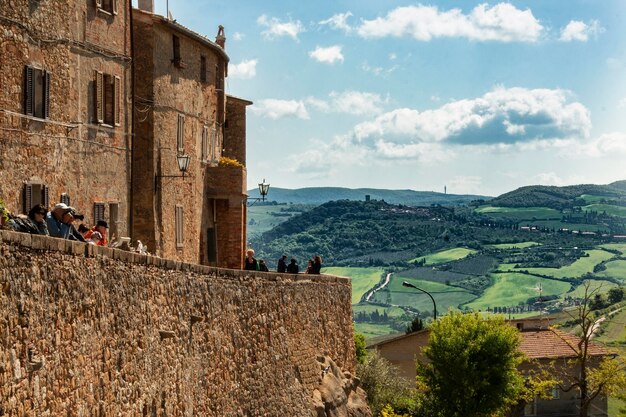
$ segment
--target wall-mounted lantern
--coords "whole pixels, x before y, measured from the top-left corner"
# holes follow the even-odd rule
[[[185,174],[188,170],[191,157],[188,155],[179,154],[181,155],[177,155],[177,160],[180,172],[183,174],[181,175],[155,175],[155,189],[157,189],[159,184],[159,178],[184,178]]]

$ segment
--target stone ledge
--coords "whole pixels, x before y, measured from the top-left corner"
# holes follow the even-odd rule
[[[60,252],[73,255],[80,255],[88,257],[104,257],[132,264],[151,265],[167,269],[198,274],[207,276],[218,275],[229,278],[244,280],[287,281],[302,282],[350,284],[351,278],[328,275],[290,274],[283,274],[275,272],[263,272],[221,268],[189,263],[126,251],[118,249],[92,245],[80,242],[46,236],[23,233],[0,229],[0,243],[5,242],[33,249]]]

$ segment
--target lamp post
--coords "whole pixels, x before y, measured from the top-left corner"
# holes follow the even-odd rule
[[[259,201],[265,201],[265,198],[268,194],[270,185],[269,183],[265,183],[265,179],[263,179],[263,182],[258,184],[259,193],[261,197],[247,197],[245,201],[246,206],[250,207],[251,206],[255,203]]]
[[[259,190],[261,197],[262,200],[264,203],[265,197],[268,193],[270,185],[269,183],[267,184],[265,183],[265,179],[263,179],[263,182],[258,184]]]
[[[434,299],[430,293],[406,281],[403,281],[402,285],[406,287],[410,287],[418,290],[428,295],[431,299],[433,303],[434,313],[434,319],[436,322],[437,316],[437,312],[436,303]]]
[[[191,157],[188,155],[179,154],[181,155],[177,155],[177,161],[179,169],[182,175],[155,175],[155,189],[159,188],[158,187],[158,178],[185,178],[185,174],[188,170]]]

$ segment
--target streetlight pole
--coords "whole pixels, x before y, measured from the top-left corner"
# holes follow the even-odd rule
[[[434,319],[436,322],[437,318],[437,312],[436,303],[432,295],[428,292],[406,281],[403,281],[402,285],[406,287],[410,287],[418,290],[428,295],[431,299],[433,304],[434,312]]]

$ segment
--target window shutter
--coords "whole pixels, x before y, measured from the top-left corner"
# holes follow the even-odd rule
[[[112,14],[116,15],[118,14],[117,9],[117,0],[111,0]]]
[[[201,151],[201,158],[204,162],[205,161],[207,160],[208,138],[208,126],[204,125],[203,128],[202,132]]]
[[[175,205],[175,223],[176,245],[177,248],[183,248],[183,206],[179,205]]]
[[[32,207],[32,185],[30,184],[24,184],[23,193],[23,214],[27,214]]]
[[[44,185],[42,185],[41,192],[41,203],[44,207],[48,208],[49,206],[49,190],[48,186]]]
[[[94,203],[94,223],[95,223],[100,220],[104,220],[105,212],[105,204],[103,203]]]
[[[104,121],[103,91],[104,77],[103,73],[99,71],[95,71],[94,88],[95,114],[95,116],[97,123],[103,123]]]
[[[211,131],[210,150],[210,155],[211,161],[215,161],[216,159],[216,137],[217,131],[215,127],[212,127]]]
[[[113,100],[114,110],[114,122],[115,126],[120,126],[121,118],[120,112],[121,92],[121,78],[118,76],[114,76],[114,95]]]
[[[60,202],[65,204],[69,206],[71,205],[70,202],[70,198],[68,194],[66,193],[62,193],[60,197]]]
[[[97,8],[102,8],[102,0],[95,0],[95,4]]]
[[[180,153],[184,152],[184,124],[185,116],[179,113],[178,117],[177,138],[177,151]]]
[[[25,67],[24,84],[24,113],[32,116],[34,112],[34,68],[27,66]]]
[[[43,99],[44,103],[43,118],[48,118],[50,113],[50,73],[46,71],[44,73],[44,95]]]

